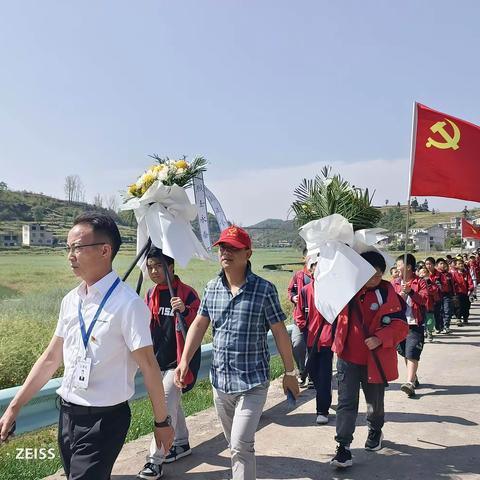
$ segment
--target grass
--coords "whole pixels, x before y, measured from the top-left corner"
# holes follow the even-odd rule
[[[0,351],[0,389],[18,385],[23,382],[35,361],[47,345],[54,331],[62,297],[79,283],[77,278],[71,273],[64,254],[55,250],[49,253],[27,252],[23,251],[0,254],[0,338],[2,338],[2,347]],[[292,249],[266,250],[258,249],[252,257],[253,270],[274,283],[277,287],[283,308],[287,314],[291,314],[291,305],[287,298],[286,291],[292,272],[263,270],[262,265],[298,261],[299,254]],[[218,273],[219,268],[217,262],[192,261],[186,269],[176,269],[184,282],[191,285],[202,295],[206,283]],[[134,256],[133,251],[119,254],[115,260],[114,267],[120,275],[126,271]],[[138,278],[138,269],[127,279],[130,285],[135,286]],[[204,340],[206,344],[212,340],[209,331]],[[152,285],[148,279],[144,286],[144,290]]]
[[[0,471],[2,480],[15,480],[19,479],[30,480],[39,480],[58,471],[61,465],[56,438],[57,432],[57,427],[49,427],[33,433],[21,435],[5,445],[0,447]],[[152,413],[150,403],[147,398],[131,402],[132,420],[126,441],[131,441],[152,432]],[[212,406],[213,402],[212,390],[209,380],[206,379],[198,382],[194,389],[183,396],[182,401],[186,417],[192,415]],[[21,460],[15,459],[17,450],[22,448],[53,449],[56,458],[41,460]],[[270,371],[271,379],[279,377],[283,371],[281,359],[277,356],[271,358]]]

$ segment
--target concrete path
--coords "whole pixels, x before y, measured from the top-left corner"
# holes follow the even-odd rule
[[[315,426],[314,390],[304,390],[296,409],[289,411],[278,381],[272,384],[256,438],[257,479],[400,479],[480,479],[480,306],[473,306],[470,325],[461,328],[453,326],[452,335],[437,335],[434,342],[425,346],[418,376],[422,385],[414,399],[409,399],[399,390],[406,371],[401,364],[401,378],[390,385],[385,398],[386,419],[384,448],[377,453],[363,451],[367,430],[364,417],[366,407],[362,398],[355,437],[352,447],[354,466],[346,471],[334,470],[328,463],[335,450],[335,416],[327,426]],[[164,467],[164,478],[170,480],[184,479],[195,480],[221,480],[229,477],[229,456],[221,429],[213,408],[187,419],[193,450],[192,455]],[[125,445],[115,466],[112,480],[131,480],[143,465],[150,439],[148,435]],[[48,479],[65,479],[58,474]],[[333,404],[333,411],[336,403],[336,389]]]

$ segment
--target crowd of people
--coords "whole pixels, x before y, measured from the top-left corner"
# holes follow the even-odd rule
[[[316,389],[316,423],[323,426],[331,420],[333,357],[337,356],[338,403],[336,409],[336,453],[330,463],[343,469],[352,465],[351,445],[358,413],[360,387],[366,398],[368,433],[364,448],[373,452],[382,449],[385,387],[398,377],[398,352],[406,361],[407,377],[401,388],[411,398],[418,384],[418,367],[425,336],[431,341],[434,333],[448,335],[454,314],[460,326],[468,322],[470,304],[476,293],[476,284],[480,274],[480,254],[417,262],[412,254],[399,256],[391,271],[392,281],[384,279],[386,264],[384,256],[374,250],[361,254],[376,272],[330,324],[315,307],[315,280],[316,258],[305,257],[304,269],[295,273],[288,288],[288,298],[293,304],[293,332],[290,340],[285,324],[286,316],[281,307],[276,286],[253,272],[251,267],[252,243],[247,231],[235,226],[225,229],[216,243],[221,271],[207,285],[202,298],[176,275],[174,260],[155,247],[147,253],[146,268],[154,286],[148,290],[143,301],[112,269],[112,262],[121,245],[119,230],[112,219],[99,213],[86,213],[76,219],[67,239],[68,260],[72,270],[83,282],[65,296],[61,305],[57,327],[49,345],[33,367],[25,382],[0,419],[0,441],[7,441],[20,409],[43,387],[63,362],[64,374],[60,388],[59,448],[66,476],[70,480],[109,480],[115,461],[123,445],[130,423],[128,400],[134,394],[134,379],[138,366],[142,371],[153,410],[153,436],[148,454],[136,478],[157,480],[163,476],[163,464],[175,462],[192,453],[181,400],[182,394],[194,387],[199,366],[200,345],[208,327],[212,328],[212,363],[210,373],[215,407],[231,454],[233,480],[252,480],[256,479],[255,435],[267,396],[269,385],[269,360],[267,333],[271,330],[284,366],[282,385],[286,395],[297,399],[301,387]]]
[[[365,450],[376,451],[382,448],[384,416],[384,387],[392,380],[398,378],[397,353],[404,358],[407,376],[400,389],[411,399],[420,385],[417,373],[425,341],[434,342],[434,335],[447,335],[451,333],[451,321],[455,315],[458,328],[468,323],[471,303],[476,299],[477,281],[480,277],[480,249],[473,253],[435,259],[431,256],[420,262],[410,253],[399,256],[390,270],[391,282],[382,279],[387,266],[384,257],[376,252],[367,252],[361,255],[378,271],[353,298],[332,324],[326,322],[315,306],[314,287],[315,259],[307,257],[304,249],[304,269],[294,274],[288,288],[289,299],[294,305],[292,341],[296,364],[300,373],[298,380],[301,386],[310,386],[316,390],[316,424],[328,424],[331,401],[331,383],[334,352],[337,356],[338,404],[336,410],[336,431],[337,451],[330,463],[343,469],[352,465],[352,456],[350,450],[358,409],[359,388],[362,387],[367,405],[368,435],[365,444]]]

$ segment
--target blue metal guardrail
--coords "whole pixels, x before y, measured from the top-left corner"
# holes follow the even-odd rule
[[[22,409],[17,419],[17,433],[22,433],[31,431],[57,423],[58,419],[58,411],[56,403],[57,396],[56,391],[62,382],[62,378],[56,378],[49,381]],[[207,344],[202,346],[202,359],[198,379],[202,379],[208,377],[212,356],[212,344]],[[0,390],[0,416],[3,414],[10,402],[18,391],[20,386]],[[135,393],[131,400],[145,397],[147,394],[146,389],[143,381],[143,377],[140,373],[136,375],[135,384]],[[276,344],[270,331],[268,337],[268,344],[271,355],[277,354]],[[292,326],[286,327],[290,333]]]

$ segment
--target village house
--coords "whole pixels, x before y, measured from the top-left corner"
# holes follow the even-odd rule
[[[22,228],[22,244],[28,246],[53,246],[53,234],[47,230],[45,225],[37,224],[25,224]]]

